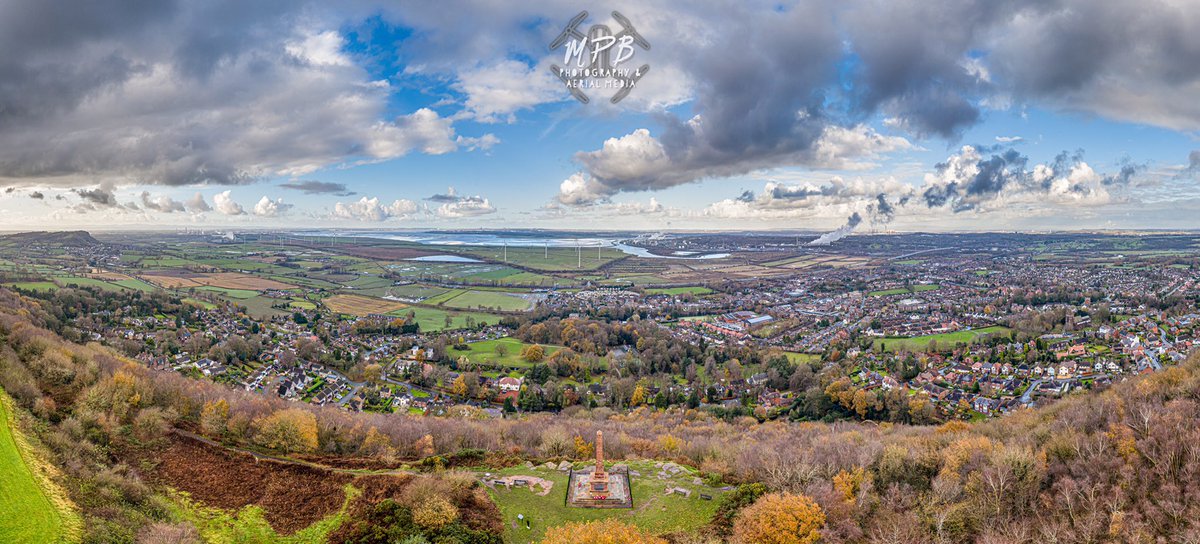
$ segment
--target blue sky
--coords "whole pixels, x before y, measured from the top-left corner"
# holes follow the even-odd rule
[[[0,8],[6,54],[0,76],[17,83],[0,93],[0,223],[0,228],[70,228],[97,225],[119,228],[228,227],[445,228],[828,229],[860,217],[871,230],[1021,230],[1116,228],[1196,228],[1200,150],[1200,39],[1187,29],[1200,21],[1200,7],[1190,3],[1118,1],[1099,6],[1080,0],[1004,4],[971,1],[861,2],[758,3],[707,1],[689,4],[615,2],[591,7],[586,23],[621,28],[609,15],[614,8],[626,14],[653,48],[637,49],[626,67],[652,66],[625,100],[611,106],[603,89],[586,105],[573,100],[548,67],[564,60],[546,46],[580,8],[549,2],[503,4],[461,1],[425,6],[360,3],[338,8],[299,0],[257,12],[217,1],[114,8],[121,17],[54,21],[33,5]],[[19,30],[36,25],[39,39],[22,39]]]

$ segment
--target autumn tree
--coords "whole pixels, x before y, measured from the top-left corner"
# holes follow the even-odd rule
[[[633,525],[624,523],[616,519],[607,519],[584,522],[573,522],[548,529],[541,544],[667,544],[666,540],[650,535]]]
[[[376,363],[372,363],[365,366],[363,370],[363,377],[364,381],[374,384],[379,382],[382,378],[383,373],[383,369],[381,365]]]
[[[434,440],[432,435],[427,434],[423,436],[415,443],[414,448],[417,454],[421,457],[427,457],[433,455],[436,451],[434,445]]]
[[[359,449],[359,454],[370,456],[384,458],[389,458],[393,456],[394,452],[391,441],[387,436],[382,433],[374,426],[369,428]]]
[[[229,406],[227,401],[223,398],[219,398],[214,401],[209,401],[204,404],[200,414],[200,426],[203,433],[214,436],[219,436],[225,432],[229,418]]]
[[[467,392],[467,387],[466,382],[463,375],[459,375],[453,382],[451,388],[452,393],[458,396],[465,396]]]
[[[742,544],[812,544],[820,540],[820,531],[825,523],[825,514],[819,505],[808,496],[785,493],[771,493],[764,496],[741,512],[734,524],[734,542]]]
[[[586,441],[580,435],[576,435],[574,439],[575,453],[576,458],[583,459],[591,458],[594,454],[594,445]]]
[[[311,413],[305,410],[297,408],[276,411],[275,413],[255,421],[256,432],[255,439],[258,444],[267,448],[291,452],[307,452],[316,450],[319,446],[317,424],[315,416]]]
[[[85,405],[92,408],[107,411],[121,421],[129,421],[136,411],[150,403],[152,392],[148,382],[143,378],[122,370],[115,372],[112,376],[101,381],[88,390],[84,400]]]
[[[635,388],[630,399],[630,404],[633,406],[640,406],[646,402],[647,391],[645,387],[639,384]]]
[[[545,349],[539,344],[533,344],[522,348],[521,357],[524,361],[532,363],[541,362],[545,357]]]

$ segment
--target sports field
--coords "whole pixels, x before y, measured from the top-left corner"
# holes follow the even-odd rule
[[[938,350],[951,350],[959,343],[970,343],[979,341],[989,336],[1000,334],[1008,334],[1011,329],[1000,326],[992,326],[978,329],[960,331],[949,333],[907,338],[885,338],[875,340],[874,344],[876,348],[882,346],[888,351],[906,350],[915,351],[927,350],[932,342],[937,342]]]
[[[937,290],[940,289],[940,285],[934,284],[920,284],[905,288],[898,288],[883,290],[879,290],[868,293],[868,296],[875,297],[917,293]]]

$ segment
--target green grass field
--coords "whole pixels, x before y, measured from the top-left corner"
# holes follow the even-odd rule
[[[903,294],[916,293],[936,290],[940,289],[940,286],[936,284],[929,285],[921,284],[913,285],[909,288],[897,288],[885,290],[873,291],[867,294],[872,297],[896,295]]]
[[[500,338],[500,339],[469,343],[470,350],[461,351],[456,349],[449,349],[448,352],[456,357],[466,356],[472,363],[491,366],[522,367],[529,367],[533,365],[520,357],[521,350],[528,344],[511,337]],[[561,349],[559,346],[544,345],[546,357]],[[496,352],[496,347],[503,345],[506,353],[502,356]]]
[[[450,315],[451,323],[448,329],[458,329],[467,328],[467,316],[472,317],[474,322],[478,323],[497,324],[501,320],[499,315],[477,312],[455,312],[432,308],[412,306],[388,313],[398,317],[407,317],[411,311],[422,332],[435,332],[447,329],[445,318]]]
[[[44,281],[38,281],[36,282],[17,282],[6,284],[7,287],[14,288],[18,288],[26,290],[41,291],[51,291],[56,289],[59,287],[52,282]]]
[[[821,355],[817,354],[790,352],[782,352],[792,364],[811,364],[821,360]]]
[[[590,509],[570,507],[564,503],[568,476],[565,472],[543,468],[512,467],[489,473],[492,478],[508,476],[532,476],[553,482],[553,487],[547,495],[538,495],[524,487],[506,488],[502,486],[489,489],[489,493],[500,509],[506,530],[504,539],[506,543],[527,543],[539,541],[547,528],[577,521],[587,521],[612,517],[638,526],[651,533],[694,532],[710,521],[720,502],[723,492],[718,489],[692,483],[696,475],[686,469],[677,475],[658,476],[660,471],[652,461],[634,461],[628,463],[631,471],[639,474],[630,476],[634,503],[632,509]],[[690,498],[675,494],[668,495],[663,491],[669,486],[691,490]],[[513,525],[520,513],[532,520],[532,529],[526,529],[523,524]],[[700,499],[700,493],[711,496],[712,500]]]
[[[33,453],[13,427],[15,415],[9,397],[0,390],[0,542],[41,543],[69,542],[74,540],[70,537],[73,513],[62,511],[34,473],[30,465]]]
[[[1011,329],[1000,326],[992,326],[979,329],[960,331],[949,333],[908,338],[889,338],[877,339],[874,344],[877,349],[882,345],[889,351],[905,350],[914,351],[923,351],[929,348],[930,343],[936,341],[939,350],[946,350],[953,349],[957,343],[970,343],[978,341],[987,336],[997,334],[1008,334]]]

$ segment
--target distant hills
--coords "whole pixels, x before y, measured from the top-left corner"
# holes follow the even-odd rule
[[[101,243],[85,231],[58,231],[52,232],[42,231],[28,232],[4,235],[0,235],[0,244],[7,245],[50,245],[72,247],[79,247],[97,245]]]

